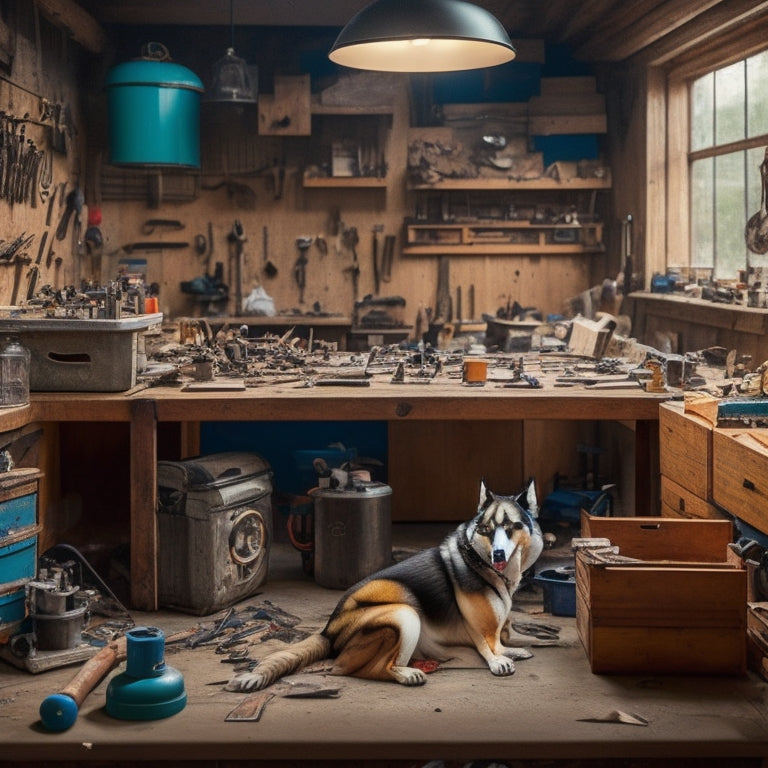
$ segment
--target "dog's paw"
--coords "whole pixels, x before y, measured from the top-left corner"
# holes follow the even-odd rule
[[[230,691],[253,691],[265,688],[268,682],[263,675],[257,672],[249,672],[240,674],[232,678],[225,686],[225,690]]]
[[[508,647],[503,650],[503,655],[514,660],[522,660],[532,658],[534,654],[528,649],[520,647]]]
[[[508,676],[514,674],[515,670],[515,666],[511,658],[504,656],[494,656],[488,663],[489,668],[492,673],[497,676]]]
[[[417,686],[425,684],[427,680],[426,675],[422,670],[416,668],[405,666],[392,666],[391,671],[393,678],[397,683],[408,686]]]

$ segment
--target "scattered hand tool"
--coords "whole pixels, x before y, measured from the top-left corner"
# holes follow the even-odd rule
[[[360,270],[356,247],[359,242],[359,235],[356,227],[351,227],[343,231],[342,235],[342,239],[344,246],[352,251],[353,259],[353,265],[344,271],[350,271],[352,275],[353,287],[353,299],[356,303],[359,297],[359,280]]]
[[[188,248],[190,244],[184,241],[142,241],[138,242],[125,244],[121,246],[121,250],[129,254],[135,251],[153,251],[167,249],[172,249],[176,250],[181,249]]]
[[[238,314],[242,311],[242,288],[243,266],[243,245],[247,238],[246,238],[242,224],[239,220],[234,220],[233,227],[227,239],[234,244],[235,270],[234,274],[235,290],[235,313]]]
[[[181,230],[185,228],[185,224],[178,220],[162,219],[150,219],[145,221],[142,227],[142,234],[146,235],[150,235],[158,228],[176,231]]]
[[[299,289],[299,303],[304,304],[304,292],[306,284],[306,266],[308,262],[306,253],[312,242],[312,238],[304,236],[296,239],[296,245],[299,251],[299,254],[294,266],[294,277]]]
[[[53,160],[52,151],[49,147],[45,153],[39,178],[39,192],[41,201],[44,202],[48,199],[53,177]]]
[[[41,263],[43,256],[48,235],[47,229],[43,234],[40,243],[37,256],[35,262],[38,266]]]
[[[390,282],[395,243],[396,239],[394,235],[385,235],[384,242],[380,277],[383,282]]]
[[[54,203],[56,199],[58,187],[54,186],[51,194],[48,200],[48,204],[45,222],[46,226],[50,226],[52,219],[52,215],[53,211]]]
[[[16,255],[14,279],[11,301],[11,305],[17,305],[19,292],[21,283],[21,279],[24,266],[30,263],[31,261],[30,257],[25,254]]]
[[[268,228],[265,224],[263,228],[263,270],[266,276],[273,279],[278,273],[278,269],[268,257]]]
[[[380,291],[381,273],[380,269],[381,267],[379,259],[379,233],[383,231],[383,224],[377,224],[373,226],[372,249],[372,255],[374,279],[375,294],[378,295]]]
[[[34,297],[38,279],[39,277],[39,267],[35,264],[33,264],[27,274],[27,285],[26,300],[31,301]]]
[[[67,232],[70,219],[75,210],[79,216],[84,202],[84,197],[81,189],[78,187],[68,193],[66,199],[66,206],[56,231],[56,239],[61,241],[65,239]]]
[[[61,732],[70,728],[76,721],[80,707],[88,695],[104,677],[109,672],[127,657],[127,638],[122,636],[114,642],[107,645],[86,662],[70,682],[59,692],[46,697],[41,704],[39,710],[42,724],[47,731]],[[192,629],[168,635],[165,641],[166,645],[182,640],[192,634]]]

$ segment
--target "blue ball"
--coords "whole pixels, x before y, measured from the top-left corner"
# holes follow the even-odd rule
[[[47,730],[59,732],[69,729],[76,721],[78,714],[78,707],[75,701],[71,697],[64,694],[54,694],[45,698],[41,704],[39,711],[42,724]]]

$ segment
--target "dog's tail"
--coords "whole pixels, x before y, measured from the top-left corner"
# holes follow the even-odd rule
[[[249,691],[262,689],[275,682],[282,677],[297,671],[310,664],[328,657],[331,650],[331,643],[324,635],[317,633],[305,639],[286,648],[267,655],[253,671],[240,674],[231,679],[224,688],[229,691]]]

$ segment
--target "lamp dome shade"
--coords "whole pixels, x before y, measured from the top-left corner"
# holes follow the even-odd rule
[[[513,60],[516,52],[502,24],[488,11],[463,0],[375,0],[355,15],[342,30],[329,53],[329,58],[335,63],[352,68],[394,72],[436,72],[457,71],[495,66]]]

